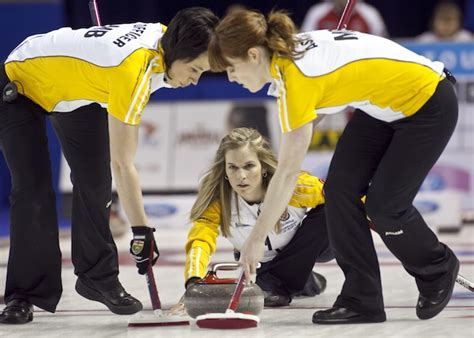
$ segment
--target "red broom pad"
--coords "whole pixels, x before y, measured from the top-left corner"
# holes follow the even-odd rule
[[[235,312],[239,304],[244,285],[245,277],[244,271],[242,270],[237,283],[236,287],[232,296],[226,313],[213,313],[197,316],[196,321],[197,326],[201,328],[224,329],[239,329],[255,327],[258,325],[259,319],[257,316],[248,314],[238,313]]]

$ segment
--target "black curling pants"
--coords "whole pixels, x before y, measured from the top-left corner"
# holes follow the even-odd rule
[[[45,120],[47,114],[42,108],[24,96],[20,95],[14,103],[5,103],[0,98],[0,147],[10,171],[12,179],[12,188],[10,196],[10,249],[7,270],[5,293],[6,302],[15,298],[22,298],[47,311],[54,312],[62,294],[61,271],[61,252],[59,246],[56,204],[52,183],[49,153],[47,143]],[[52,124],[59,139],[65,157],[71,169],[71,179],[73,183],[72,235],[72,259],[76,275],[95,287],[99,289],[107,290],[118,285],[118,265],[117,250],[110,231],[108,222],[111,196],[111,180],[107,112],[95,103],[66,113],[58,113],[51,115]],[[3,68],[0,66],[0,88],[2,89],[8,81]]]
[[[300,227],[291,240],[271,261],[263,263],[257,271],[256,283],[264,290],[272,290],[279,294],[286,294],[290,295],[303,289],[309,277],[316,262],[327,262],[334,258],[332,251],[329,245],[328,233],[326,224],[325,209],[324,205],[320,205],[308,212]]]
[[[424,179],[441,154],[454,131],[458,114],[458,103],[452,84],[444,78],[439,84],[434,94],[420,110],[413,116],[389,123],[372,118],[361,110],[357,110],[345,129],[337,145],[330,167],[324,189],[326,198],[326,213],[330,243],[333,248],[337,262],[345,274],[345,282],[335,305],[346,307],[363,314],[374,316],[384,314],[384,309],[379,266],[366,216],[370,218],[376,230],[390,251],[400,260],[407,272],[415,278],[419,291],[427,291],[439,285],[451,269],[456,258],[451,250],[436,238],[412,203]],[[365,207],[361,201],[363,195],[367,195]]]

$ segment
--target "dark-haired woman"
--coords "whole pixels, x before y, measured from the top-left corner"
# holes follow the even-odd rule
[[[153,246],[158,256],[151,227],[145,215],[138,174],[134,164],[141,115],[151,93],[162,87],[183,87],[197,83],[201,74],[208,69],[207,48],[210,36],[219,19],[209,10],[195,7],[179,11],[167,27],[158,23],[142,23],[111,25],[75,30],[65,28],[27,38],[10,54],[0,70],[0,87],[3,92],[3,99],[0,103],[0,147],[6,159],[12,178],[10,233],[10,254],[8,263],[5,296],[6,306],[0,317],[0,323],[22,324],[33,320],[33,305],[54,313],[62,292],[61,273],[61,255],[58,238],[57,219],[45,127],[45,116],[50,118],[70,168],[73,188],[72,233],[72,259],[77,277],[76,290],[83,297],[103,303],[113,312],[119,314],[132,314],[142,309],[142,304],[126,292],[119,282],[117,250],[109,229],[109,213],[111,201],[111,165],[113,171],[118,193],[134,234],[131,244],[131,251],[140,273],[145,273]]]
[[[330,114],[352,105],[356,110],[337,145],[325,185],[326,213],[330,243],[346,278],[341,292],[332,308],[314,313],[312,322],[322,324],[367,323],[386,321],[378,262],[367,220],[367,215],[386,245],[415,279],[420,293],[416,308],[419,319],[429,319],[441,312],[450,299],[459,267],[459,262],[452,250],[442,243],[428,227],[412,202],[422,182],[444,149],[456,125],[458,110],[457,100],[453,86],[454,79],[441,62],[433,62],[387,39],[351,31],[323,30],[296,35],[292,20],[284,12],[272,12],[266,17],[257,12],[244,10],[228,14],[217,27],[209,46],[210,68],[227,71],[230,81],[236,81],[254,93],[270,82],[269,94],[278,97],[278,109],[282,135],[277,169],[267,191],[267,197],[258,219],[241,252],[246,273],[253,273],[262,255],[266,236],[291,197],[303,159],[310,143],[313,123],[319,115]],[[366,194],[365,206],[360,200]]]

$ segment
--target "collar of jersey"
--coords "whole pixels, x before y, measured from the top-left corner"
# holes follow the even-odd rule
[[[280,59],[277,54],[278,53],[273,53],[271,62],[270,67],[270,72],[272,77],[272,81],[267,92],[267,96],[268,95],[276,97],[279,97],[280,95],[283,84],[282,76],[279,65],[278,64],[278,60]]]
[[[164,80],[165,73],[155,73],[151,75],[155,80],[156,81],[156,85],[153,85],[152,88],[152,92],[153,92],[161,88],[172,88],[172,86]]]
[[[162,48],[160,43],[159,42],[157,50],[152,51],[156,54],[156,55],[153,67],[153,72],[160,73],[165,73],[166,71],[166,66],[164,60],[164,52]]]
[[[164,60],[164,53],[160,43],[157,49],[157,55],[154,59],[152,67],[152,72],[153,72],[152,76],[155,80],[157,84],[153,86],[152,91],[154,91],[160,88],[173,88],[170,84],[165,81],[165,77],[166,67]]]

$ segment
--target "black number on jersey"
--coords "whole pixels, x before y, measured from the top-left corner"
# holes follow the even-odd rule
[[[301,40],[301,44],[304,48],[305,46],[305,51],[311,50],[312,49],[318,46],[317,45],[312,39],[307,39],[302,41]]]
[[[356,36],[355,32],[344,30],[331,30],[331,32],[334,36],[334,40],[336,41],[353,40],[358,40],[357,36]]]
[[[268,250],[272,251],[270,250],[272,250],[272,246],[269,238],[267,235],[265,242],[266,247],[267,245]]]
[[[88,30],[84,35],[85,38],[94,37],[100,37],[104,35],[109,31],[113,30],[115,28],[120,27],[117,25],[108,25],[106,26],[94,27]]]

